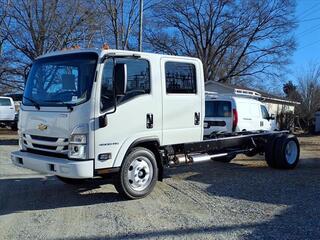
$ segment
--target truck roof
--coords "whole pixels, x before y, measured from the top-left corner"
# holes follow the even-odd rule
[[[48,53],[45,54],[38,57],[37,59],[54,56],[67,54],[82,53],[97,53],[100,58],[106,54],[125,55],[135,55],[139,56],[139,55],[143,56],[158,57],[164,57],[182,59],[191,60],[191,59],[195,60],[200,61],[200,59],[192,57],[185,56],[167,55],[155,53],[142,52],[134,51],[123,50],[109,49],[107,50],[95,48],[89,48],[85,49],[72,49],[56,51]]]

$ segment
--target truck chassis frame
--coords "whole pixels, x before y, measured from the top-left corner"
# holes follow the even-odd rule
[[[275,148],[276,141],[281,148],[287,138],[292,139],[297,143],[297,147],[299,148],[298,142],[295,136],[289,134],[289,131],[249,131],[251,132],[228,133],[224,133],[212,135],[208,138],[202,141],[164,146],[161,152],[164,166],[173,166],[183,164],[187,164],[206,161],[213,159],[220,161],[227,162],[231,161],[237,154],[243,153],[250,157],[251,157],[257,154],[265,155],[266,160],[269,166],[273,168],[278,168],[289,169],[294,168],[299,158],[299,150],[293,165],[277,164],[283,157],[280,152],[275,152],[281,149],[279,147]]]

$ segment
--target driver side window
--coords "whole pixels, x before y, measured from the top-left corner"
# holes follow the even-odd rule
[[[115,60],[118,63],[125,63],[127,66],[127,90],[125,95],[117,98],[117,104],[127,101],[137,96],[150,93],[150,71],[149,62],[143,59],[125,58],[119,58]],[[114,65],[112,59],[108,59],[105,63],[102,76],[101,95],[101,110],[104,111],[114,106],[113,91],[113,71]]]

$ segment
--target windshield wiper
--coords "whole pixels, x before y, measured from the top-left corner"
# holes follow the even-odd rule
[[[23,98],[24,98],[31,102],[32,104],[33,102],[33,104],[36,108],[36,109],[40,110],[40,106],[39,103],[38,103],[34,100],[30,98],[23,96]]]
[[[73,111],[73,109],[72,105],[69,104],[63,101],[59,100],[48,100],[44,102],[60,103],[66,105],[67,108],[71,111]]]

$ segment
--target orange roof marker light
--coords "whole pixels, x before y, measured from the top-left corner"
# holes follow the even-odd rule
[[[103,50],[109,50],[110,48],[108,44],[106,43],[104,43],[102,47]]]

